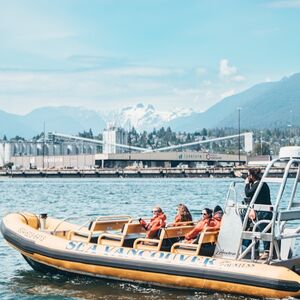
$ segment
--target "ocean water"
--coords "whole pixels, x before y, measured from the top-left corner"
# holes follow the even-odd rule
[[[189,207],[195,220],[199,218],[202,207],[213,207],[217,204],[223,205],[225,200],[227,191],[232,179],[199,178],[201,179],[0,179],[0,219],[7,213],[22,211],[28,211],[38,214],[43,213],[60,218],[65,218],[71,216],[78,217],[89,214],[109,215],[113,214],[130,215],[134,217],[150,217],[153,205],[161,205],[170,223],[174,219],[177,203],[184,203]],[[136,299],[140,300],[149,299],[251,299],[252,298],[218,293],[210,293],[162,288],[129,283],[96,279],[90,279],[79,277],[54,276],[42,274],[32,270],[19,253],[10,247],[0,235],[0,299]]]

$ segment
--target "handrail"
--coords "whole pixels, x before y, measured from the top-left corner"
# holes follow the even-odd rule
[[[132,220],[132,218],[130,216],[126,215],[106,216],[99,216],[100,215],[98,214],[87,214],[86,217],[89,217],[98,216],[94,221],[101,221],[103,218],[103,222],[104,221],[112,220],[118,217],[119,218],[128,218],[129,221],[127,222],[131,222]],[[67,217],[60,221],[57,225],[53,231],[53,235],[55,235],[56,232],[61,224],[69,220],[73,220],[80,219],[84,218],[86,216],[80,216],[76,217]],[[80,230],[88,224],[93,221],[93,218],[89,218],[89,219],[77,228],[77,230]]]
[[[55,235],[56,231],[58,230],[59,226],[68,220],[73,219],[81,219],[84,217],[67,217],[60,221],[54,229],[53,231],[53,235]],[[89,220],[85,222],[85,223],[78,227],[78,231],[79,230],[83,227],[92,220],[90,218]]]
[[[227,206],[229,200],[230,194],[233,190],[234,195],[235,203],[237,203],[237,193],[235,188],[236,184],[236,182],[232,182],[229,187],[226,195],[226,199],[225,202],[224,207],[228,207]],[[224,213],[226,213],[225,210]]]
[[[94,220],[97,221],[103,221],[101,220],[105,221],[112,220],[119,218],[120,219],[124,218],[122,219],[127,219],[132,220],[132,217],[128,215],[116,215],[112,216],[99,216]]]
[[[280,249],[278,245],[278,240],[299,237],[300,235],[295,232],[284,236],[282,233],[287,222],[293,220],[299,220],[299,210],[291,210],[295,197],[299,179],[300,179],[300,158],[276,158],[271,161],[267,167],[249,204],[243,221],[242,232],[246,233],[247,226],[249,219],[249,214],[251,209],[255,209],[257,211],[268,211],[272,212],[272,218],[269,220],[261,220],[255,223],[252,231],[252,242],[243,251],[242,244],[244,235],[242,233],[239,243],[239,250],[236,255],[236,259],[240,260],[251,250],[251,259],[254,260],[254,248],[257,238],[265,241],[269,240],[270,242],[269,256],[266,262],[270,262],[273,256],[274,251],[276,251],[277,257],[280,260]],[[281,163],[285,162],[285,169],[279,180],[275,182],[280,183],[280,186],[275,199],[272,205],[266,205],[254,204],[263,186],[268,180],[271,173],[271,168],[275,167],[276,163]],[[280,205],[282,201],[288,178],[294,164],[297,164],[297,172],[292,187],[290,196],[284,210]],[[259,225],[264,223],[267,223],[266,227],[261,231],[256,231]],[[275,229],[278,235],[279,232],[279,235],[275,236]]]
[[[137,249],[137,245],[142,242],[157,244],[158,245],[144,245],[147,246],[151,246],[160,247],[160,245],[162,242],[162,240],[158,239],[142,238],[138,238],[134,241],[133,248],[136,249]]]
[[[184,226],[197,225],[195,224],[199,222],[196,221],[182,221],[184,222],[180,222],[174,223],[176,222],[168,223],[165,227],[165,228],[174,227],[180,227]]]
[[[101,244],[102,239],[106,238],[110,238],[119,239],[120,243],[122,240],[123,237],[124,239],[124,235],[122,234],[113,234],[107,233],[103,233],[101,234],[100,234],[97,240],[97,244]]]

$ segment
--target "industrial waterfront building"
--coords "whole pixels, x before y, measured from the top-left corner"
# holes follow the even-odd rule
[[[127,133],[123,128],[119,128],[113,125],[109,124],[107,128],[103,130],[103,150],[102,152],[106,154],[113,153],[123,153],[124,149],[116,145],[117,144],[127,145],[128,137]]]
[[[16,169],[26,170],[31,169],[82,169],[105,168],[155,168],[159,167],[166,168],[200,168],[212,166],[231,166],[247,163],[247,156],[238,154],[221,154],[210,152],[203,152],[179,149],[168,149],[168,151],[158,151],[129,146],[127,142],[128,138],[127,134],[124,129],[109,125],[103,132],[103,141],[89,139],[52,133],[51,137],[37,141],[25,141],[21,140],[12,142],[0,141],[0,167],[5,168],[9,165]]]
[[[87,145],[77,144],[74,142],[61,144],[59,153],[53,145],[37,145],[30,149],[37,149],[32,152],[23,152],[19,149],[26,149],[31,146],[26,144],[20,143],[15,144],[5,143],[0,143],[0,168],[10,163],[17,169],[79,169],[102,168],[119,168],[134,167],[145,168],[160,167],[171,168],[180,167],[185,168],[189,167],[193,168],[217,165],[222,166],[224,165],[229,166],[239,163],[239,155],[222,154],[203,152],[182,151],[178,152],[149,152],[105,153],[100,153],[96,150],[99,150],[95,144]],[[247,160],[247,155],[240,155],[240,162],[244,164]],[[38,149],[44,146],[46,150],[44,152]]]

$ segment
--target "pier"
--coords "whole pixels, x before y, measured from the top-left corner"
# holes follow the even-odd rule
[[[176,168],[131,168],[117,169],[113,168],[97,169],[62,169],[56,170],[52,169],[36,170],[0,170],[0,177],[21,178],[208,178],[212,177],[217,178],[235,178],[237,171],[246,176],[248,167],[244,166],[243,167],[217,168],[188,168],[184,169]],[[273,170],[271,175],[275,177],[283,176],[283,168],[278,168]]]

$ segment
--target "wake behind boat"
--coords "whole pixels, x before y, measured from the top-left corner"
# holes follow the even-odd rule
[[[200,234],[197,244],[189,244],[177,243],[179,239],[192,229],[194,225],[161,228],[158,239],[145,239],[145,230],[138,221],[128,216],[97,217],[81,225],[64,220],[55,219],[44,214],[38,216],[30,213],[13,213],[4,217],[1,224],[1,232],[8,243],[21,253],[34,270],[48,272],[77,274],[126,281],[131,281],[178,288],[186,288],[216,291],[262,297],[282,298],[291,296],[300,297],[300,259],[297,245],[300,235],[300,206],[295,197],[300,174],[300,147],[285,147],[280,154],[280,158],[273,160],[265,171],[256,194],[249,205],[242,204],[242,197],[237,193],[235,184],[231,184],[226,200],[220,231],[216,232],[205,231]],[[265,181],[279,186],[274,205],[254,205],[259,190]],[[272,220],[257,221],[251,232],[247,227],[251,208],[257,211],[272,211]],[[270,241],[271,245],[269,256],[265,261],[255,257],[255,246],[257,241]],[[283,193],[286,187],[291,168],[297,168],[297,174],[293,182],[289,200],[283,202]],[[282,178],[271,178],[272,168],[279,164],[286,164],[285,172]],[[256,231],[261,221],[268,224],[261,232]],[[246,238],[251,243],[245,248],[242,243]],[[246,212],[243,222],[241,216],[242,211]]]

